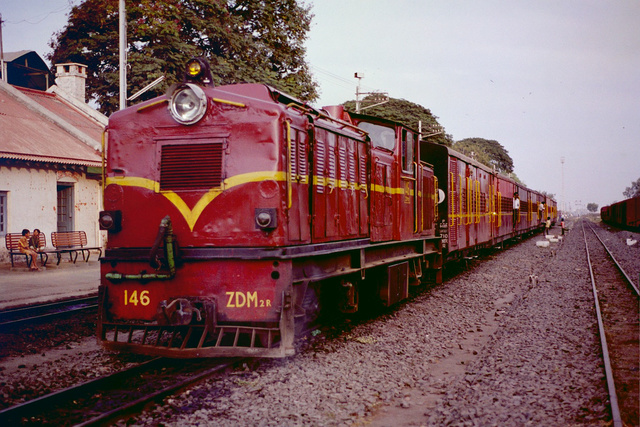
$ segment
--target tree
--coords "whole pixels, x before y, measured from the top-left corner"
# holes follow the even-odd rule
[[[182,80],[184,65],[189,58],[196,56],[206,56],[211,63],[215,85],[245,82],[266,83],[308,102],[317,98],[317,84],[313,81],[304,57],[306,50],[303,44],[309,30],[312,17],[309,6],[301,6],[294,0],[139,0],[135,2],[126,2],[127,25],[127,95],[133,94],[158,77],[164,75],[166,80],[139,98],[148,99],[163,94],[171,84]],[[72,8],[67,26],[49,43],[54,52],[47,57],[53,63],[78,62],[88,66],[87,95],[98,103],[102,112],[108,114],[117,110],[119,87],[118,24],[118,0],[88,0]]]
[[[401,123],[411,129],[418,130],[420,121],[422,124],[423,135],[427,135],[431,134],[429,141],[444,144],[450,146],[453,141],[452,137],[444,133],[444,127],[439,124],[437,117],[432,114],[430,110],[420,105],[401,99],[389,98],[389,101],[381,105],[376,106],[360,112],[364,114],[389,120]],[[355,112],[355,101],[351,100],[344,103],[344,109],[350,112]],[[374,97],[370,95],[363,99],[365,107],[368,100]]]
[[[634,182],[632,182],[631,186],[626,188],[624,192],[623,193],[624,196],[628,198],[636,197],[640,197],[640,178],[639,178]]]
[[[495,168],[498,172],[508,174],[514,171],[513,161],[508,152],[501,144],[494,140],[489,140],[475,137],[477,138],[468,138],[455,142],[453,146],[454,149],[468,156],[473,157],[478,161],[490,167]]]
[[[594,203],[588,203],[586,207],[589,212],[596,212],[598,208],[598,204]]]
[[[555,194],[546,192],[547,191],[540,191],[541,194],[545,197],[550,198],[555,200]]]

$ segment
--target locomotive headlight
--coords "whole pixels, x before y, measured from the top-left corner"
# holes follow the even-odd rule
[[[177,87],[173,93],[169,103],[169,109],[171,114],[176,121],[182,124],[189,125],[196,123],[205,115],[207,108],[207,99],[203,90],[199,87],[190,83],[186,83]]]

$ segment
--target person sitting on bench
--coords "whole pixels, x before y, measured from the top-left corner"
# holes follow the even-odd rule
[[[30,231],[27,229],[22,229],[22,238],[20,238],[18,243],[20,252],[26,255],[31,257],[31,265],[30,270],[35,271],[39,270],[37,263],[37,252],[29,247],[30,239]]]

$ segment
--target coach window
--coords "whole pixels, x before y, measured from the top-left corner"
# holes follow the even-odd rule
[[[407,129],[402,129],[402,164],[404,172],[413,173],[414,168],[416,140],[417,136],[411,132],[406,130]]]
[[[369,134],[370,139],[373,146],[379,148],[383,148],[388,150],[393,151],[395,147],[395,133],[394,129],[379,125],[371,123],[365,122],[361,122],[358,126]]]

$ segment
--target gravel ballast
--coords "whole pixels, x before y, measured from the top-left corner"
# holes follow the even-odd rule
[[[576,229],[548,248],[536,247],[536,241],[545,239],[539,235],[476,263],[471,269],[373,321],[355,327],[338,338],[317,339],[302,348],[299,354],[288,359],[258,362],[253,368],[239,369],[223,379],[210,381],[167,401],[166,405],[144,414],[133,422],[140,425],[441,425],[539,425],[600,424],[609,421],[608,400],[600,356],[599,342],[581,231]]]

